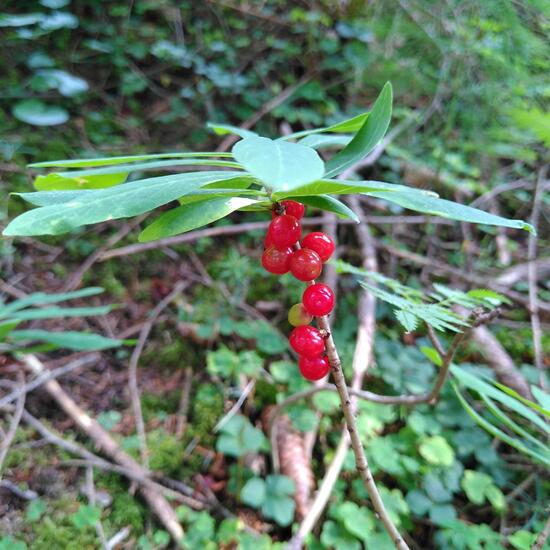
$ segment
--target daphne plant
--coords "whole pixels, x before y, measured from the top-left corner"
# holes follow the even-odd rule
[[[181,234],[223,218],[236,211],[264,211],[273,217],[266,237],[262,265],[272,274],[291,273],[307,285],[302,301],[291,309],[288,320],[295,327],[290,334],[290,344],[299,356],[299,368],[307,379],[322,379],[330,370],[340,398],[358,470],[370,495],[374,507],[396,547],[402,549],[408,548],[388,514],[370,471],[351,406],[349,393],[327,316],[335,305],[331,289],[314,281],[334,249],[335,243],[324,234],[312,233],[301,240],[301,219],[307,206],[360,222],[358,215],[335,196],[360,194],[390,202],[406,209],[459,221],[535,231],[526,221],[508,219],[441,198],[432,192],[386,182],[345,179],[346,174],[381,142],[390,124],[392,108],[392,87],[387,82],[370,111],[332,126],[303,131],[273,139],[227,125],[209,124],[217,134],[235,133],[239,139],[230,153],[212,152],[193,153],[188,152],[44,162],[30,165],[34,168],[54,168],[50,172],[35,179],[36,192],[17,194],[37,207],[15,218],[3,231],[6,236],[58,235],[91,224],[141,215],[178,200],[178,205],[162,213],[142,230],[139,241],[149,241]],[[451,326],[459,331],[470,323],[447,313],[436,305],[429,307],[419,300],[412,305],[401,296],[394,299],[399,320],[409,330],[429,311],[436,329]],[[416,403],[433,401],[442,385],[461,337],[440,357],[440,374],[433,391],[425,396],[401,396],[397,399],[378,395],[379,402]],[[135,174],[166,169],[179,170],[169,175],[129,179]],[[327,148],[336,152],[324,162],[318,151]],[[189,167],[204,167],[199,171],[180,172]]]

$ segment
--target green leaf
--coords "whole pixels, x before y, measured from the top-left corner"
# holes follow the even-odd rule
[[[424,194],[407,190],[389,193],[381,192],[369,192],[365,194],[389,201],[411,210],[454,220],[479,224],[524,229],[535,234],[535,230],[532,225],[522,220],[514,220],[505,218],[492,214],[464,205],[455,202]]]
[[[122,419],[121,413],[115,410],[111,410],[109,411],[104,411],[99,414],[97,418],[98,423],[106,430],[109,431],[113,429]]]
[[[101,516],[101,512],[99,508],[95,506],[87,505],[80,505],[78,511],[71,515],[71,521],[76,527],[80,529],[93,526],[100,520]]]
[[[541,454],[529,448],[519,440],[510,436],[486,420],[471,407],[461,393],[456,384],[453,383],[453,388],[462,405],[471,418],[487,432],[528,456],[529,456],[541,462],[547,466],[550,466],[550,453]]]
[[[160,153],[137,155],[130,155],[114,157],[104,157],[84,159],[72,159],[64,160],[46,161],[28,164],[27,166],[31,168],[61,167],[72,168],[114,165],[124,163],[167,158],[182,158],[205,157],[231,157],[231,153],[211,152],[169,152],[167,153]]]
[[[511,417],[506,414],[488,397],[484,394],[480,394],[480,396],[486,405],[489,411],[503,424],[518,435],[527,440],[536,447],[540,447],[542,452],[547,452],[548,446],[533,436],[514,421]]]
[[[469,500],[475,504],[482,505],[487,499],[497,511],[501,511],[505,509],[506,503],[503,493],[495,484],[491,476],[484,473],[472,470],[465,470],[461,485]]]
[[[454,461],[455,456],[453,448],[448,443],[442,436],[436,435],[423,440],[419,447],[419,452],[426,460],[432,464],[440,466],[450,466]]]
[[[264,445],[265,437],[261,430],[254,427],[246,417],[238,414],[234,416],[228,421],[220,427],[221,434],[218,438],[216,445],[217,450],[225,455],[239,457],[251,452],[257,452]]]
[[[518,530],[512,535],[508,537],[508,540],[513,547],[518,550],[531,550],[537,538],[537,534],[524,530]]]
[[[54,172],[54,174],[60,177],[73,179],[86,178],[94,176],[110,175],[140,171],[154,170],[178,166],[203,166],[215,166],[235,168],[242,168],[239,164],[232,161],[224,160],[193,158],[188,158],[181,160],[176,159],[140,162],[131,164],[118,164],[110,166],[63,172]]]
[[[524,404],[528,407],[536,411],[545,416],[550,418],[550,410],[547,409],[540,406],[536,403],[523,397],[514,390],[496,381],[491,381],[495,386],[508,395],[512,397],[518,401]]]
[[[531,390],[533,395],[544,409],[550,414],[550,394],[547,393],[540,388],[534,385],[531,385]]]
[[[316,136],[323,133],[355,133],[363,126],[369,115],[369,111],[332,125],[327,127],[316,128],[309,130],[304,130],[280,137],[278,140],[286,140],[302,138],[310,136]]]
[[[237,142],[232,150],[233,155],[248,171],[274,190],[285,191],[292,189],[316,180],[322,177],[324,170],[323,162],[315,150],[298,144],[272,140],[267,138],[257,137],[250,137]]]
[[[65,317],[79,317],[101,315],[107,314],[111,311],[112,307],[110,306],[63,308],[54,306],[49,308],[26,310],[15,312],[10,315],[10,321],[13,320],[23,321],[43,319]]]
[[[273,494],[290,496],[294,495],[295,491],[295,485],[293,480],[287,476],[281,475],[268,475],[266,479],[266,487],[269,494]]]
[[[455,508],[450,504],[434,504],[429,511],[429,516],[431,521],[438,525],[443,525],[450,521],[453,521],[457,517]]]
[[[323,529],[321,535],[321,543],[327,548],[342,550],[361,550],[362,546],[358,539],[346,530],[343,525],[330,520],[323,523]]]
[[[19,120],[28,124],[39,126],[51,126],[63,124],[69,120],[69,113],[63,108],[55,106],[51,106],[37,99],[28,99],[16,103],[12,111],[13,116]]]
[[[78,298],[88,297],[102,293],[104,289],[100,287],[89,287],[80,290],[61,293],[49,293],[37,292],[16,300],[6,305],[0,306],[0,317],[4,317],[29,306],[37,306],[51,304]]]
[[[484,473],[471,470],[465,470],[461,485],[469,500],[475,504],[482,504],[485,500],[485,492],[488,486],[492,485],[493,481],[491,477]]]
[[[356,214],[349,207],[339,200],[328,195],[319,195],[315,196],[299,196],[299,202],[318,209],[336,214],[338,218],[347,219],[351,219],[360,224],[360,220]]]
[[[25,516],[26,521],[32,523],[38,521],[43,515],[46,511],[47,507],[45,502],[40,498],[36,498],[29,503],[26,509]]]
[[[14,219],[4,230],[3,235],[24,235],[61,234],[83,225],[138,215],[168,203],[194,191],[206,184],[230,179],[242,175],[238,172],[220,172],[208,171],[169,175],[135,181],[105,189],[81,191],[81,198],[73,198],[69,201],[57,205],[43,206],[25,213]],[[58,192],[59,193],[75,193],[74,191]]]
[[[15,330],[10,333],[10,339],[14,341],[31,341],[35,340],[50,343],[62,348],[85,351],[102,350],[121,346],[124,341],[104,337],[96,334],[70,331],[62,332],[55,332],[37,329],[29,329],[27,330]]]
[[[406,494],[406,500],[413,514],[420,516],[426,514],[432,505],[432,501],[428,498],[424,492],[415,489]]]
[[[39,190],[69,190],[92,189],[97,189],[109,187],[123,183],[127,177],[127,173],[123,173],[99,176],[91,176],[80,178],[68,178],[55,173],[45,175],[40,175],[35,179],[34,184],[35,188]]]
[[[409,333],[415,330],[419,323],[419,318],[411,312],[403,310],[395,310],[394,312],[397,319],[405,329]]]
[[[264,502],[266,497],[266,483],[260,478],[251,478],[246,483],[242,489],[240,495],[241,501],[245,504],[254,508],[260,508]]]
[[[525,418],[546,432],[550,434],[550,429],[546,423],[529,408],[523,404],[520,400],[516,399],[483,380],[483,379],[472,374],[460,367],[452,365],[450,370],[453,376],[461,382],[465,386],[478,392],[498,401]]]
[[[260,201],[253,199],[237,197],[223,197],[210,199],[183,205],[164,213],[142,231],[139,236],[139,242],[147,242],[179,234],[201,227],[226,216],[234,211]]]
[[[274,193],[273,198],[276,200],[294,196],[299,197],[313,195],[311,196],[330,194],[349,194],[364,193],[368,194],[380,191],[386,192],[390,195],[395,192],[409,192],[409,188],[399,185],[384,182],[374,181],[333,180],[333,179],[322,179],[288,190]],[[413,190],[412,193],[416,193],[422,196],[434,193],[418,190]]]
[[[258,134],[252,131],[237,127],[236,126],[218,123],[208,122],[207,124],[207,128],[212,129],[216,135],[224,135],[231,134],[239,136],[244,139],[258,136]]]
[[[19,322],[20,321],[8,321],[0,323],[0,342],[2,342],[8,335],[12,330],[18,326]]]
[[[271,495],[264,503],[262,507],[262,514],[267,518],[271,518],[278,524],[282,526],[286,526],[291,524],[294,516],[295,504],[294,499],[284,496]]]
[[[389,82],[384,86],[367,118],[350,143],[341,151],[332,157],[327,163],[325,177],[332,177],[352,166],[370,153],[376,146],[384,136],[390,123],[392,108],[392,88]],[[342,131],[341,126],[337,131]]]
[[[326,135],[318,134],[308,136],[300,140],[298,143],[318,150],[326,148],[331,148],[337,146],[345,146],[349,144],[353,138],[353,136],[341,135]]]
[[[5,537],[0,538],[0,550],[27,550],[28,548],[27,544],[23,541],[15,539],[9,535]]]

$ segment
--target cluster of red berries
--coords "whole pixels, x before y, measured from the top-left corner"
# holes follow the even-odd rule
[[[312,282],[321,274],[322,264],[330,258],[336,246],[331,238],[321,232],[314,232],[307,235],[300,241],[302,231],[300,221],[305,212],[305,205],[292,200],[286,200],[275,205],[272,214],[272,221],[268,229],[264,243],[265,248],[262,258],[262,265],[268,272],[280,275],[290,272],[299,280],[307,282],[308,286],[303,294],[301,303],[297,303],[290,308],[288,316],[289,323],[295,327],[289,337],[290,345],[299,355],[298,365],[301,373],[307,380],[319,380],[329,373],[329,361],[325,354],[325,337],[318,329],[310,325],[314,317],[327,315],[333,310],[335,298],[330,286]]]

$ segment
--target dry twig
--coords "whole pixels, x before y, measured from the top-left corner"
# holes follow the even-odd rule
[[[534,363],[539,372],[539,380],[540,386],[543,390],[547,391],[547,383],[543,358],[542,343],[542,333],[539,312],[538,285],[537,280],[537,270],[535,266],[535,262],[537,258],[537,244],[536,235],[530,232],[528,243],[528,274],[529,296],[529,308],[531,317],[532,335],[534,354]],[[539,171],[533,201],[533,207],[530,221],[536,231],[538,224],[542,199],[542,182],[546,179],[546,175],[548,171],[548,164]]]
[[[48,380],[44,385],[45,389],[64,411],[88,437],[90,437],[101,451],[129,471],[147,478],[148,471],[142,467],[119,447],[118,443],[93,419],[79,407],[61,387],[56,380]],[[176,543],[180,541],[184,533],[182,528],[173,509],[163,495],[149,484],[142,484],[140,488],[142,495]],[[35,375],[39,376],[45,371],[45,367],[36,356],[28,354],[23,357],[23,362]]]
[[[2,442],[0,449],[0,481],[2,476],[2,467],[10,447],[15,436],[23,414],[26,395],[25,391],[19,391],[15,411],[10,422],[9,430]],[[19,379],[20,387],[24,389],[24,376],[21,371],[19,374]]]

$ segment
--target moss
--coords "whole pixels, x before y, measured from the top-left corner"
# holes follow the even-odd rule
[[[95,550],[100,546],[94,527],[78,528],[73,524],[70,517],[79,508],[74,495],[67,495],[60,499],[48,502],[47,511],[40,521],[32,524],[32,533],[28,539],[29,547],[35,550],[70,550],[76,548],[80,550]]]
[[[223,413],[224,409],[223,396],[219,388],[213,384],[206,383],[199,386],[193,401],[192,414],[192,422],[190,428],[194,436],[198,438],[201,444],[208,446],[213,445],[215,438],[213,433],[213,429]]]
[[[128,493],[128,483],[122,478],[116,474],[112,473],[98,472],[95,479],[97,487],[106,490],[111,496],[113,500],[110,508],[110,512],[104,522],[106,527],[112,527],[112,531],[117,531],[125,526],[130,526],[132,530],[132,535],[142,534],[147,515],[146,510],[138,498],[135,498]]]
[[[158,417],[160,413],[174,413],[177,409],[179,398],[177,390],[166,394],[160,395],[149,393],[144,393],[142,396],[142,408],[145,421],[147,422],[153,418]]]
[[[175,368],[181,368],[186,365],[196,364],[198,356],[198,351],[196,347],[192,345],[191,341],[187,339],[176,337],[173,342],[166,344],[162,343],[160,338],[157,338],[155,345],[149,346],[142,358],[142,364],[147,365],[159,365],[162,369],[172,370]]]
[[[160,429],[147,433],[148,447],[151,453],[150,460],[150,467],[154,470],[159,470],[168,475],[175,476],[180,472],[182,466],[185,447],[185,443],[174,436]]]

